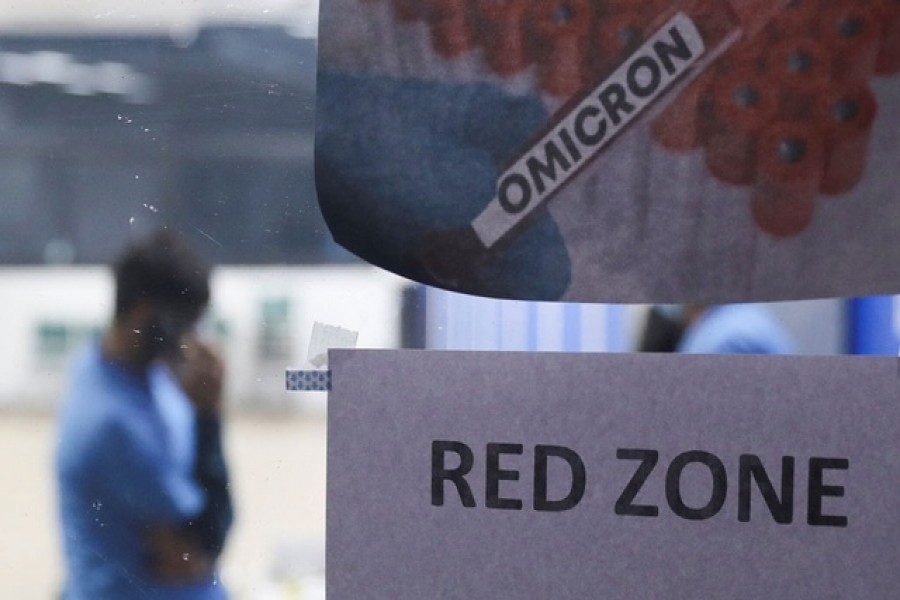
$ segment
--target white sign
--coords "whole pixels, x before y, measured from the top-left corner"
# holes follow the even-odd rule
[[[521,598],[727,598],[732,600],[771,598],[894,598],[900,582],[900,525],[896,505],[900,476],[896,440],[900,417],[896,359],[891,358],[560,354],[341,350],[330,353],[333,382],[329,409],[327,579],[329,599]]]

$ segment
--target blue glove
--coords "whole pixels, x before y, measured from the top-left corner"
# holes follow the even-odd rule
[[[524,229],[514,232],[508,241],[478,257],[464,258],[464,276],[452,282],[439,278],[425,265],[423,250],[436,233],[465,229],[492,199],[499,173],[547,121],[548,115],[537,97],[512,97],[491,84],[448,84],[409,79],[349,75],[326,70],[319,73],[318,86],[316,148],[316,182],[321,209],[336,241],[369,262],[424,283],[480,295],[537,300],[558,300],[570,282],[570,264],[564,241],[548,211],[539,209]]]

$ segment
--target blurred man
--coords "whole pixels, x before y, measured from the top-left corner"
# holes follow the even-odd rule
[[[675,305],[654,305],[648,313],[638,348],[640,352],[674,352],[694,354],[795,354],[795,347],[787,331],[768,309],[758,304],[699,305],[695,304]]]
[[[767,308],[758,304],[727,304],[725,305],[684,305],[682,309],[682,318],[686,328],[678,343],[676,351],[681,353],[698,354],[791,354],[795,352],[794,344],[787,332]]]
[[[668,353],[675,352],[679,342],[684,333],[685,325],[682,320],[680,305],[654,305],[650,307],[646,315],[637,349],[638,352],[647,352]]]
[[[221,444],[220,409],[223,374],[221,361],[192,331],[209,302],[209,268],[180,237],[164,229],[127,249],[114,266],[116,293],[114,319],[101,338],[90,346],[75,368],[61,414],[56,463],[67,577],[63,600],[148,599],[222,599],[228,597],[216,575],[216,563],[232,520],[232,508]]]

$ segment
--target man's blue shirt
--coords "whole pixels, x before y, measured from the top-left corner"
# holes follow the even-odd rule
[[[710,307],[689,327],[679,343],[678,352],[693,354],[790,354],[795,352],[794,345],[785,330],[767,310],[760,306],[749,304],[730,304]]]
[[[209,600],[227,597],[215,577],[193,585],[165,585],[153,579],[147,541],[148,529],[156,523],[176,524],[196,516],[203,509],[204,493],[192,477],[195,450],[194,413],[191,405],[166,368],[155,364],[143,376],[103,357],[99,343],[93,344],[77,364],[62,408],[56,458],[63,536],[68,575],[64,600],[148,599]]]

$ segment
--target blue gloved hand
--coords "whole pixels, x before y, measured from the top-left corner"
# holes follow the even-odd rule
[[[369,262],[424,283],[480,295],[537,300],[556,300],[566,291],[570,278],[570,264],[564,241],[548,211],[538,210],[526,227],[514,233],[509,241],[477,257],[464,257],[465,275],[452,282],[436,277],[424,262],[423,249],[441,232],[465,229],[492,199],[499,173],[547,121],[548,115],[537,97],[512,97],[491,84],[449,84],[409,79],[350,75],[326,70],[319,73],[317,106],[316,181],[321,209],[337,242]]]

